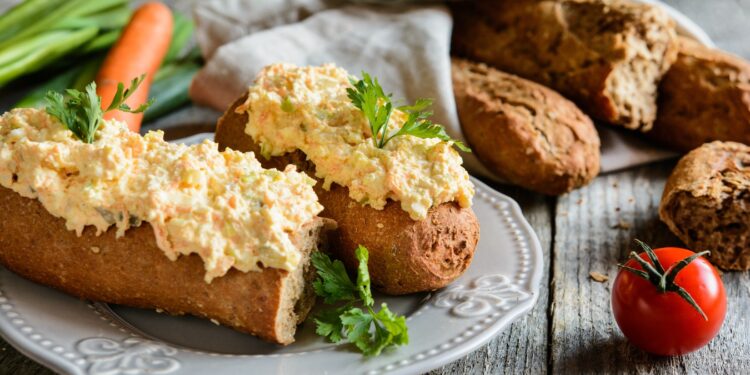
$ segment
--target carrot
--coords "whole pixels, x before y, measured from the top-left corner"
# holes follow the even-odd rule
[[[131,108],[135,108],[147,101],[149,87],[169,48],[173,26],[172,13],[166,5],[158,2],[151,2],[143,5],[136,10],[117,41],[109,51],[96,77],[97,94],[102,97],[102,106],[108,106],[116,93],[118,83],[127,83],[143,74],[147,75],[139,89],[130,96],[126,102]],[[125,122],[132,131],[139,132],[143,117],[142,113],[135,114],[119,111],[111,111],[104,115],[104,119],[115,119]]]

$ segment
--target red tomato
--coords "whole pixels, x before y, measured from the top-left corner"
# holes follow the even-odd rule
[[[659,355],[680,355],[694,351],[706,345],[718,332],[725,318],[727,302],[724,286],[719,275],[713,266],[704,258],[700,257],[694,260],[678,273],[674,280],[675,284],[685,289],[707,316],[707,320],[690,304],[675,291],[661,292],[653,283],[626,269],[621,270],[614,281],[612,293],[612,308],[615,319],[620,329],[632,344],[648,352]],[[653,250],[665,271],[671,266],[695,253],[685,249],[669,247]],[[633,258],[624,265],[639,270],[643,270],[640,264]],[[648,261],[647,253],[640,253],[640,258]]]

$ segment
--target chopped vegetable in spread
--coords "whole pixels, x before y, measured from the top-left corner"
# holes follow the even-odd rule
[[[457,201],[461,207],[470,207],[474,190],[460,156],[452,147],[452,143],[438,138],[422,138],[407,134],[392,138],[380,148],[375,144],[369,122],[363,112],[352,103],[346,90],[352,87],[347,71],[330,64],[316,67],[299,67],[288,64],[274,64],[263,69],[250,89],[247,101],[237,111],[247,111],[249,119],[245,130],[260,146],[264,157],[279,156],[299,149],[315,164],[317,177],[322,178],[326,189],[333,183],[348,187],[351,199],[381,210],[389,199],[400,202],[401,207],[415,220],[425,219],[430,208],[445,202]],[[393,134],[409,120],[409,113],[400,109],[393,109],[387,124],[387,134]]]
[[[144,136],[129,131],[123,123],[108,120],[101,123],[92,143],[81,142],[65,126],[42,110],[17,108],[0,117],[0,185],[13,190],[25,197],[38,199],[51,214],[65,219],[67,228],[81,235],[86,226],[94,226],[99,235],[114,224],[119,238],[130,228],[146,220],[153,228],[158,245],[172,261],[180,255],[197,254],[204,260],[207,283],[234,268],[243,271],[258,271],[265,267],[294,270],[302,257],[292,242],[292,234],[323,210],[312,188],[314,180],[290,167],[286,171],[264,170],[252,154],[228,150],[220,153],[216,144],[209,141],[191,146],[166,143],[161,132],[151,132]]]

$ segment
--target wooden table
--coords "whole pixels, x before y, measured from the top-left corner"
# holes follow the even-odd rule
[[[617,271],[616,264],[625,260],[629,252],[634,249],[633,239],[638,238],[654,246],[681,245],[658,218],[657,210],[664,184],[675,162],[668,161],[601,176],[588,186],[558,198],[546,197],[509,186],[494,186],[500,191],[516,199],[539,237],[543,248],[545,273],[538,302],[531,312],[504,331],[489,343],[466,357],[433,372],[433,374],[500,373],[602,373],[625,372],[650,373],[748,373],[750,366],[750,272],[723,274],[729,301],[727,319],[718,337],[698,352],[680,357],[662,358],[651,356],[630,346],[619,331],[611,315],[610,302],[611,283]],[[750,1],[669,0],[671,4],[680,9],[706,29],[719,46],[750,58],[750,24],[744,11],[750,12]],[[0,374],[46,374],[50,371],[22,355],[0,339]],[[588,274],[593,271],[609,275],[611,280],[602,283],[593,281]]]

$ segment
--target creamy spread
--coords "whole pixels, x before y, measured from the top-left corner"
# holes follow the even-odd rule
[[[206,282],[221,276],[233,267],[244,272],[259,271],[264,267],[294,270],[300,262],[301,255],[292,242],[292,234],[323,210],[312,188],[314,180],[290,167],[283,171],[263,169],[253,154],[228,150],[220,153],[216,144],[209,141],[191,146],[164,142],[162,132],[149,132],[144,137],[129,131],[122,122],[104,121],[97,132],[95,141],[90,144],[80,141],[60,122],[43,111],[34,109],[15,109],[0,117],[0,184],[26,197],[38,199],[51,214],[65,219],[67,228],[80,236],[87,225],[95,227],[98,236],[114,224],[118,239],[130,228],[147,221],[153,227],[157,244],[172,261],[180,255],[197,254],[204,260]]]
[[[468,174],[462,166],[462,159],[449,143],[434,138],[426,139],[406,135],[393,138],[381,149],[373,144],[369,124],[363,113],[351,103],[345,90],[351,86],[347,71],[330,64],[316,67],[299,67],[288,64],[274,64],[263,69],[250,89],[246,103],[238,108],[238,112],[247,111],[249,119],[245,130],[260,146],[264,157],[279,156],[299,149],[315,164],[317,177],[323,179],[323,187],[328,190],[333,182],[348,187],[351,199],[381,210],[389,199],[400,202],[401,207],[415,220],[424,219],[430,208],[444,202],[457,201],[462,208],[470,206],[474,190]],[[395,109],[388,124],[389,134],[402,126],[408,114]]]

